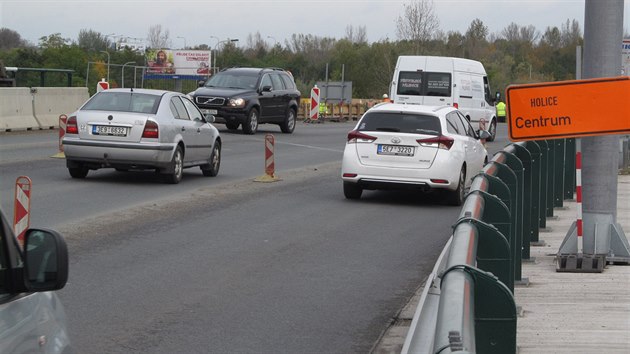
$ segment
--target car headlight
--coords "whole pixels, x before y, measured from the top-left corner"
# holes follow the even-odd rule
[[[233,98],[228,101],[228,105],[231,107],[238,108],[242,108],[244,107],[246,103],[245,99],[241,98]]]

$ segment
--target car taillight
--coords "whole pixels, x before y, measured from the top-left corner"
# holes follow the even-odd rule
[[[446,136],[441,135],[441,136],[434,137],[425,139],[418,139],[417,141],[420,145],[425,146],[437,146],[437,147],[442,149],[449,150],[452,146],[454,143],[454,139]]]
[[[142,138],[152,138],[156,139],[159,138],[159,128],[157,123],[153,121],[149,120],[147,120],[145,124],[144,129],[142,134]]]
[[[77,120],[76,116],[72,116],[67,119],[66,128],[66,134],[78,134],[78,131]]]
[[[377,137],[370,136],[366,134],[360,132],[356,130],[355,130],[348,132],[347,141],[348,143],[367,142],[372,142],[377,139],[375,138]]]
[[[458,103],[454,102],[453,105],[454,108],[458,109],[458,105],[459,107]]]

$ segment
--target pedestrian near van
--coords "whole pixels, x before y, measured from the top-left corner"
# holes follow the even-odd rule
[[[496,106],[496,108],[497,118],[499,122],[506,122],[506,106],[504,102],[503,101],[499,101]]]

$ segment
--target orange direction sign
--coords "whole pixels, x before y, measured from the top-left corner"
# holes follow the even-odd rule
[[[510,141],[537,140],[630,133],[630,77],[623,77],[565,81],[546,83],[508,86],[507,90],[508,126]]]

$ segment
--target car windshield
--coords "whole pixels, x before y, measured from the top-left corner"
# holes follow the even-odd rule
[[[238,89],[255,89],[258,79],[258,74],[245,73],[227,72],[222,72],[217,74],[212,77],[206,82],[204,86],[207,87],[235,88]]]
[[[161,96],[128,92],[109,92],[103,91],[91,98],[84,106],[81,110],[91,110],[110,111],[129,112],[155,114],[156,113],[160,102]]]
[[[381,131],[420,134],[437,135],[441,135],[441,126],[438,116],[395,112],[367,112],[361,120],[358,130],[363,131]]]

